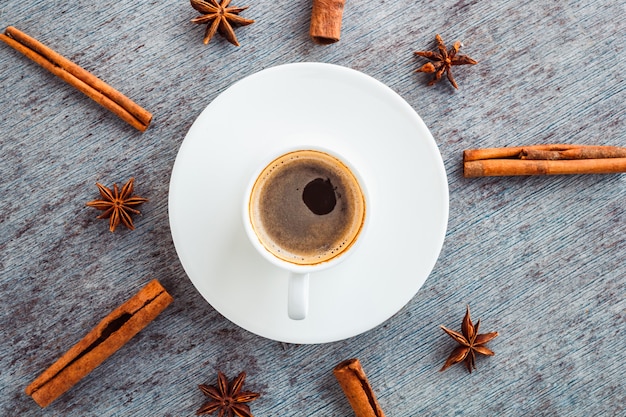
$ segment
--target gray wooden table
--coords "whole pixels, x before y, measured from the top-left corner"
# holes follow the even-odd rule
[[[257,23],[236,30],[241,46],[237,48],[218,37],[207,46],[201,44],[204,28],[188,22],[197,15],[186,1],[1,1],[0,27],[15,25],[94,73],[154,113],[154,122],[142,134],[5,45],[0,44],[0,416],[191,416],[204,401],[198,383],[213,383],[218,369],[232,376],[244,369],[248,374],[245,388],[262,393],[251,409],[256,416],[349,416],[352,412],[331,371],[340,360],[359,357],[387,416],[448,415],[509,415],[598,416],[624,415],[626,399],[623,359],[626,331],[626,175],[603,175],[463,179],[460,162],[463,149],[559,142],[625,146],[626,107],[625,3],[611,0],[567,1],[347,1],[341,42],[326,47],[313,44],[308,36],[310,0],[233,2],[251,7],[241,14]],[[389,321],[362,335],[326,345],[286,345],[251,334],[222,317],[197,293],[180,265],[170,235],[167,208],[169,175],[179,147],[194,118],[221,92],[241,78],[273,65],[303,61],[329,62],[357,69],[387,84],[409,102],[431,129],[445,162],[450,190],[450,214],[445,244],[433,272],[417,295]],[[174,297],[174,303],[141,333],[66,394],[42,411],[24,392],[25,387],[103,317],[151,279],[156,277]],[[97,197],[95,183],[122,183],[134,175],[137,193],[148,198],[133,232],[121,228],[112,234],[84,203]],[[489,345],[497,355],[479,358],[471,375],[460,365],[438,372],[455,343],[438,328],[439,324],[459,330],[466,303],[484,330],[501,332]],[[463,40],[463,50],[480,64],[457,68],[458,92],[445,82],[428,88],[429,75],[412,72],[426,61],[412,56],[415,50],[433,49],[436,32],[448,42]]]

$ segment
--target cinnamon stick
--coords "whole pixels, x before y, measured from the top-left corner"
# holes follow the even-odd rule
[[[544,150],[530,149],[526,148],[522,150],[520,158],[522,159],[537,160],[563,160],[586,159],[620,158],[626,158],[626,148],[622,148],[609,146],[589,146],[587,147],[573,148],[565,150]]]
[[[538,151],[565,151],[574,149],[607,148],[603,146],[587,145],[555,144],[544,144],[540,145],[534,145],[515,147],[487,148],[464,150],[464,161],[468,161],[505,158],[519,158],[523,151],[527,151],[531,150]]]
[[[359,360],[355,358],[340,362],[335,368],[333,372],[357,417],[384,417],[385,415],[379,405],[377,400]]]
[[[25,390],[26,394],[32,397],[41,407],[45,407],[73,386],[84,377],[120,348],[161,313],[173,300],[157,280],[153,280],[131,298],[108,315],[81,340],[70,349],[30,384]]]
[[[342,17],[345,0],[313,0],[310,27],[310,35],[314,42],[325,45],[331,44],[340,40]]]
[[[23,32],[9,25],[6,29],[4,34],[0,34],[0,39],[33,61],[60,78],[115,114],[140,131],[145,131],[152,120],[152,114],[135,103],[130,99],[89,72]]]
[[[531,175],[599,174],[621,173],[626,172],[626,148],[610,146],[548,144],[519,147],[474,149],[464,151],[464,177]]]

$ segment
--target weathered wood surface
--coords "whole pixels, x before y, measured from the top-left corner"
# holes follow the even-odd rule
[[[202,45],[203,28],[188,21],[197,15],[186,1],[3,1],[0,7],[0,27],[15,26],[62,53],[153,112],[153,124],[142,134],[2,43],[0,49],[0,414],[27,416],[192,416],[205,399],[196,384],[213,383],[218,368],[232,377],[242,370],[249,372],[245,387],[263,393],[251,408],[256,416],[349,416],[352,412],[331,372],[342,359],[359,357],[386,415],[545,415],[556,416],[623,415],[626,399],[623,358],[626,331],[626,175],[463,179],[461,162],[463,149],[559,142],[626,146],[625,4],[612,0],[578,1],[348,1],[345,9],[341,42],[328,46],[315,45],[308,37],[310,1],[241,1],[234,5],[251,5],[242,15],[258,22],[235,31],[242,47],[236,48],[217,36],[208,46]],[[450,226],[440,259],[420,292],[392,319],[363,335],[327,345],[287,346],[248,333],[226,320],[202,299],[183,272],[169,234],[166,198],[172,165],[186,132],[202,109],[233,82],[268,66],[299,61],[329,62],[357,69],[389,85],[412,105],[432,131],[445,161],[450,187]],[[43,412],[22,390],[99,320],[146,282],[148,276],[159,279],[176,300],[167,311],[100,367]],[[98,213],[83,204],[96,196],[95,182],[122,183],[134,175],[137,193],[150,199],[135,222],[137,230],[109,232],[105,221],[94,220]],[[462,365],[437,373],[455,343],[437,327],[441,324],[458,330],[467,303],[485,331],[499,331],[501,335],[489,344],[497,356],[477,359],[478,370],[469,375]],[[464,51],[480,64],[455,68],[459,92],[444,83],[427,87],[429,75],[412,72],[426,61],[412,56],[415,50],[433,49],[435,32],[448,43],[461,39]]]

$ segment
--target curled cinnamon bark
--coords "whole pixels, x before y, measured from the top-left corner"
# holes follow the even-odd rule
[[[343,361],[335,367],[333,372],[357,417],[385,417],[384,413],[380,407],[359,360],[355,358]]]
[[[626,173],[626,148],[610,146],[548,144],[519,147],[472,149],[464,151],[464,177],[532,175],[594,174]]]
[[[152,114],[138,105],[130,99],[89,72],[23,32],[14,27],[8,26],[4,34],[0,34],[0,39],[7,44],[47,70],[60,78],[115,114],[138,130],[145,131],[152,120]]]
[[[154,279],[127,301],[104,318],[97,326],[31,383],[25,390],[26,394],[31,396],[41,407],[45,407],[77,383],[127,342],[161,313],[173,300],[163,287]]]
[[[622,148],[610,146],[586,146],[582,147],[572,148],[561,150],[543,150],[528,148],[524,148],[520,153],[520,159],[533,160],[564,160],[587,159],[620,158],[626,158],[626,148]]]
[[[340,40],[342,17],[345,0],[313,0],[310,29],[310,35],[316,43],[327,45],[334,43]]]

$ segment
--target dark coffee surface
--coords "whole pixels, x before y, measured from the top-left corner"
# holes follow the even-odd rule
[[[302,195],[303,202],[312,212],[318,215],[325,215],[330,213],[336,208],[337,199],[335,187],[329,178],[316,178],[308,183],[304,188]]]
[[[302,154],[297,157],[278,160],[261,175],[256,188],[255,229],[265,247],[277,256],[289,261],[299,263],[317,263],[333,257],[351,245],[362,224],[364,206],[358,183],[344,165],[336,162],[328,156],[319,157],[318,152]]]

